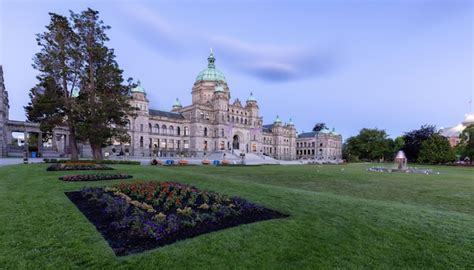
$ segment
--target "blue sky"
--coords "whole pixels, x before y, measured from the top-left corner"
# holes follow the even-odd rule
[[[28,91],[36,82],[36,71],[31,67],[33,55],[38,51],[34,34],[43,32],[49,21],[48,11],[68,15],[70,10],[78,12],[89,7],[98,10],[105,23],[111,26],[109,46],[115,49],[118,61],[126,76],[140,79],[154,108],[169,110],[175,98],[179,96],[184,106],[191,102],[191,89],[198,72],[206,67],[209,48],[213,47],[216,58],[216,65],[226,76],[233,97],[245,100],[252,91],[258,100],[265,123],[271,123],[277,114],[285,121],[292,117],[299,131],[310,131],[315,122],[325,122],[330,127],[334,127],[347,138],[365,127],[385,129],[393,137],[427,123],[443,127],[452,126],[462,121],[474,92],[474,52],[473,43],[474,1],[441,0],[317,1],[104,1],[44,1],[0,0],[0,62],[3,66],[6,86],[10,96],[10,119],[25,119],[23,107],[28,101]]]

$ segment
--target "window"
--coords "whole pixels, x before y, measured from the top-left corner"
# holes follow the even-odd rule
[[[224,129],[221,129],[221,137],[224,137]]]
[[[143,136],[140,136],[140,147],[143,147],[144,141],[143,140]],[[142,124],[142,126],[143,126],[143,125]]]
[[[157,133],[158,134],[160,130],[159,126],[160,125],[156,124],[154,126],[154,133]]]
[[[152,146],[152,138],[149,138],[149,147],[151,150]],[[151,124],[150,123],[150,125],[151,125]]]
[[[149,132],[152,132],[152,125],[153,124],[149,123]]]
[[[208,148],[208,142],[206,141],[204,141],[204,142],[203,148],[206,152]]]
[[[181,130],[179,126],[177,128],[177,134],[178,136],[181,135]]]
[[[168,134],[173,135],[174,135],[174,127],[173,126],[169,126],[168,130]]]
[[[162,131],[162,134],[167,134],[167,129],[166,125],[162,125],[162,129],[161,127]]]
[[[143,132],[143,124],[140,124],[140,131]]]
[[[188,136],[189,135],[189,131],[188,127],[184,127],[184,136]]]
[[[206,126],[204,129],[204,136],[207,137],[208,135],[208,131]]]

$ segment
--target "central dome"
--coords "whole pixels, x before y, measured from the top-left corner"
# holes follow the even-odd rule
[[[212,50],[208,58],[208,68],[203,70],[198,74],[196,78],[196,82],[201,81],[222,81],[226,82],[226,80],[224,74],[219,70],[215,68],[215,58],[212,52]]]

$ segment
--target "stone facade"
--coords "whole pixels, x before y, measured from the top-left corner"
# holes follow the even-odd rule
[[[235,99],[231,102],[231,93],[224,74],[215,67],[215,59],[212,51],[208,59],[208,67],[199,73],[192,88],[192,104],[188,106],[182,106],[178,99],[170,111],[152,110],[145,90],[140,83],[131,91],[130,104],[137,109],[133,117],[129,117],[128,133],[131,139],[130,143],[123,144],[116,142],[112,145],[104,148],[104,153],[111,155],[123,154],[138,157],[149,157],[153,156],[164,157],[205,157],[222,158],[226,155],[237,157],[244,153],[247,157],[261,158],[265,155],[280,160],[296,160],[296,130],[292,121],[284,123],[277,117],[273,124],[263,126],[263,119],[259,114],[259,105],[252,93],[245,102]],[[34,149],[26,144],[23,146],[13,145],[12,132],[23,132],[25,138],[34,133],[40,140],[45,135],[41,133],[38,123],[8,120],[8,97],[3,82],[2,70],[0,66],[0,156],[19,156],[25,151],[34,151],[42,153],[48,153],[52,156],[68,156],[68,131],[66,127],[56,127],[51,136],[50,148],[39,145]],[[80,157],[90,157],[90,149],[87,145],[79,144]]]
[[[129,132],[131,143],[123,145],[117,144],[105,150],[115,152],[122,151],[127,152],[134,156],[157,156],[161,157],[190,156],[206,156],[217,153],[238,155],[242,153],[260,155],[266,155],[278,159],[291,160],[296,158],[296,130],[292,122],[284,124],[277,118],[273,124],[264,126],[263,119],[259,114],[259,108],[258,103],[252,93],[245,103],[241,102],[238,98],[230,102],[231,94],[224,75],[216,68],[214,55],[211,53],[208,59],[208,68],[200,72],[192,88],[192,104],[188,106],[182,106],[178,99],[170,111],[163,111],[151,109],[145,90],[140,83],[132,91],[130,103],[133,107],[137,108],[137,116],[129,118],[130,125]]]
[[[299,134],[296,140],[296,155],[298,159],[313,159],[317,161],[323,162],[338,163],[342,161],[342,136],[334,131],[334,129],[331,131],[327,129],[323,129],[318,132],[310,132]]]
[[[4,81],[3,76],[3,68],[0,64],[0,157],[4,157],[7,156],[7,133],[8,135],[7,126],[7,122],[9,118],[9,109],[8,94],[5,89]]]

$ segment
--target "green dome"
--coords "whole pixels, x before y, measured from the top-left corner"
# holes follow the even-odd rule
[[[251,91],[249,98],[248,96],[247,102],[257,102],[256,98],[254,97],[252,92]]]
[[[277,116],[274,122],[275,123],[281,123],[282,121],[280,119],[278,115]]]
[[[215,63],[214,65],[215,60],[212,50],[208,58],[208,68],[203,70],[198,74],[196,78],[196,82],[201,81],[226,81],[224,74],[219,70],[215,68]]]
[[[173,107],[182,107],[182,105],[178,98],[176,98],[175,103],[174,102]]]
[[[132,88],[131,92],[136,93],[145,93],[145,89],[141,86],[141,84],[139,80],[137,82],[137,86],[133,88]]]
[[[289,121],[288,125],[294,125],[294,121],[293,123],[292,118],[290,118]]]

